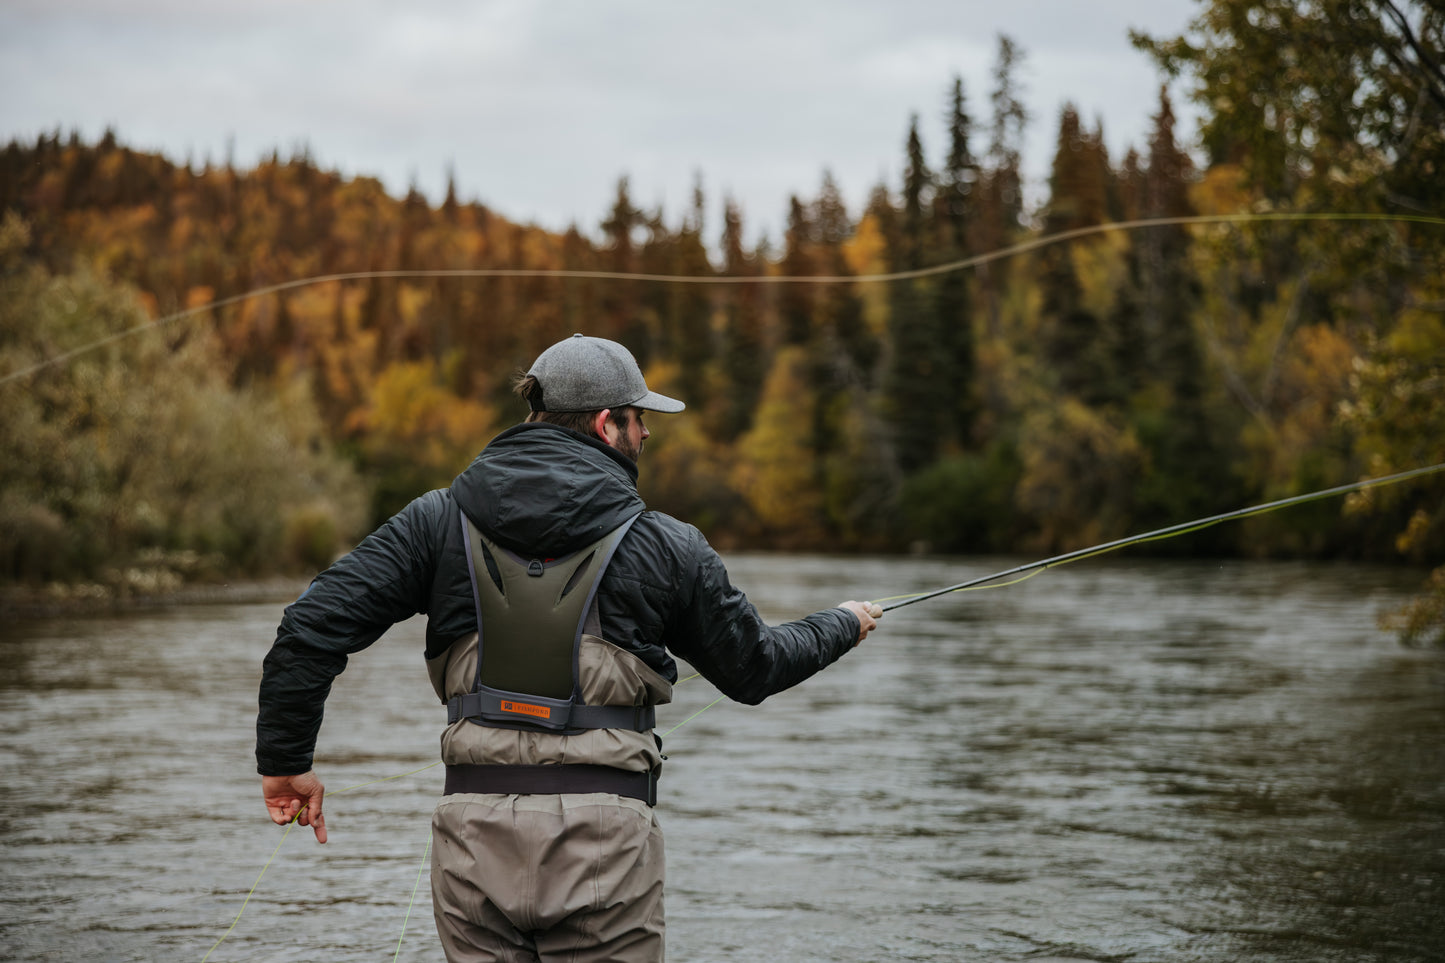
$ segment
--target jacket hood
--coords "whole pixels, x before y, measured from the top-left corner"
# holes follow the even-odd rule
[[[637,466],[604,442],[556,425],[535,422],[518,425],[497,436],[451,484],[450,493],[469,519],[491,538],[513,552],[528,557],[560,557],[587,545],[646,507],[636,490]]]

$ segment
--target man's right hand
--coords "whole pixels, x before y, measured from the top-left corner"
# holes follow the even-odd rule
[[[840,607],[853,613],[859,622],[860,629],[857,641],[861,643],[873,629],[877,627],[877,619],[881,617],[883,613],[881,607],[875,603],[854,601],[840,603]]]
[[[313,771],[289,776],[262,776],[263,798],[271,818],[277,825],[285,825],[294,820],[299,821],[302,826],[312,826],[318,843],[326,843],[327,836],[322,809],[324,786]]]

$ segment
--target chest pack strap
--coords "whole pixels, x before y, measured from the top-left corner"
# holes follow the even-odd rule
[[[579,675],[580,645],[602,578],[618,545],[641,513],[636,514],[589,545],[559,560],[525,559],[503,549],[485,535],[461,514],[478,623],[477,675],[472,691],[448,700],[448,725],[464,719],[483,725],[573,733],[588,729],[615,728],[647,731],[656,725],[653,706],[583,705]]]

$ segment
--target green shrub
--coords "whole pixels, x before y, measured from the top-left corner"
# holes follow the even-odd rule
[[[0,376],[39,367],[0,386],[0,581],[101,581],[128,590],[166,589],[178,578],[194,578],[220,567],[232,573],[262,574],[326,555],[321,542],[354,533],[365,521],[367,493],[349,464],[333,452],[303,383],[233,389],[227,379],[228,367],[208,332],[189,328],[162,330],[147,327],[148,317],[133,295],[86,269],[55,277],[21,258],[23,230],[10,218],[0,230]],[[289,515],[326,506],[330,534],[317,522],[292,522]],[[216,566],[156,565],[157,550],[167,559],[220,558]]]
[[[1019,478],[1020,469],[1016,457],[1008,446],[998,444],[981,454],[967,453],[946,456],[907,480],[903,487],[902,502],[906,529],[914,542],[935,551],[978,553],[1015,550],[1017,515],[1013,505],[1013,492]]]

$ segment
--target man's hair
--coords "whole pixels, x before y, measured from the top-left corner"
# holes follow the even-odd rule
[[[594,434],[592,426],[596,415],[601,409],[591,411],[571,412],[556,412],[532,410],[526,418],[525,422],[545,422],[574,430],[590,437]],[[519,374],[514,382],[514,392],[531,406],[534,398],[541,395],[541,387],[535,375]],[[633,409],[628,406],[611,409],[609,419],[625,430],[630,427]]]

